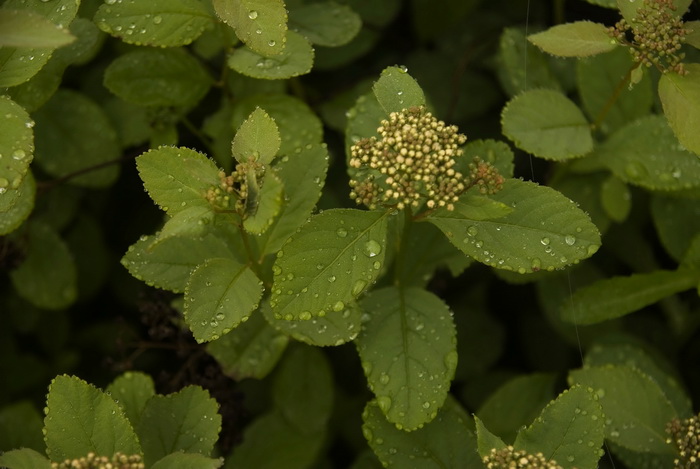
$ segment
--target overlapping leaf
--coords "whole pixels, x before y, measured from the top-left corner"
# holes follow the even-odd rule
[[[351,41],[359,32],[362,26],[362,19],[349,6],[330,1],[311,3],[299,6],[290,10],[289,15],[289,21],[292,28],[303,35],[312,43],[320,46],[331,47],[336,47],[344,45]]]
[[[262,164],[269,164],[276,155],[279,150],[281,142],[279,131],[275,122],[265,111],[260,108],[256,108],[238,129],[232,143],[232,155],[240,162],[245,162],[251,159]]]
[[[696,131],[700,125],[700,71],[700,64],[685,64],[685,68],[689,72],[686,76],[673,73],[666,73],[661,76],[658,89],[665,115],[677,138],[684,147],[696,154],[700,154],[700,134]]]
[[[284,53],[286,48],[289,44],[284,40],[287,32],[287,13],[284,0],[213,0],[213,6],[218,16],[226,23],[233,28],[239,39],[245,43],[253,52],[266,56],[276,56]]]
[[[59,27],[44,17],[29,10],[15,10],[4,8],[0,10],[0,46],[7,47],[50,48],[57,48],[70,43],[76,39],[65,29]]]
[[[388,114],[392,112],[398,112],[410,107],[425,105],[425,97],[423,91],[415,80],[408,74],[406,70],[399,67],[388,67],[382,71],[380,78],[373,84],[373,91],[377,99],[384,110]]]
[[[155,385],[152,378],[145,373],[128,371],[118,377],[108,386],[106,390],[113,399],[118,403],[133,426],[137,427],[139,423],[144,409],[148,400],[155,395]]]
[[[285,79],[309,73],[312,67],[314,58],[314,50],[308,41],[301,35],[292,31],[287,31],[286,44],[283,51],[277,55],[267,56],[246,47],[236,49],[227,61],[229,67],[241,74],[258,79]]]

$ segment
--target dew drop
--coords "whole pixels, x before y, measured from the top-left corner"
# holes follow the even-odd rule
[[[162,17],[158,15],[156,15],[153,19],[153,23],[157,25],[161,23],[162,21]]]
[[[258,12],[255,10],[250,10],[248,14],[248,18],[252,20],[256,19],[258,16]]]
[[[328,277],[328,281],[331,283],[335,282],[336,278],[336,276],[332,275]]]
[[[380,396],[378,397],[377,398],[377,403],[380,408],[384,413],[388,412],[390,409],[392,405],[392,401],[390,397],[386,396]]]
[[[312,317],[311,313],[308,311],[304,311],[299,314],[299,319],[304,320],[310,320]]]
[[[346,229],[342,228],[338,228],[336,231],[337,236],[341,238],[345,238],[346,237],[348,233]]]
[[[381,267],[381,263],[379,261],[375,261],[373,264],[373,268],[376,270],[379,270]]]
[[[474,226],[470,226],[467,230],[467,234],[472,237],[476,236],[478,233],[478,228]]]
[[[381,373],[379,380],[380,383],[385,385],[389,383],[390,379],[390,377],[389,375],[385,373]]]
[[[342,311],[345,307],[345,306],[344,302],[340,301],[338,301],[333,305],[332,309],[337,312]],[[346,317],[345,314],[342,316]],[[348,314],[349,316],[349,312],[348,310]]]
[[[550,239],[547,237],[543,237],[540,241],[542,245],[547,246],[550,244]]]
[[[541,260],[538,258],[533,258],[531,262],[531,267],[532,271],[539,271],[541,268]]]
[[[565,243],[570,246],[574,245],[576,241],[576,238],[572,235],[566,235],[565,238]]]
[[[376,256],[381,253],[382,247],[376,240],[370,240],[364,244],[364,254],[371,258]]]
[[[219,313],[214,317],[218,320],[221,321],[225,319],[225,315],[223,313]]]
[[[367,282],[363,280],[359,280],[357,281],[356,281],[352,288],[352,292],[351,290],[353,296],[357,296],[363,291],[367,284]]]

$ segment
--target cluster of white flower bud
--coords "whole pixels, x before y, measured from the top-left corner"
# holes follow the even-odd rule
[[[110,458],[103,456],[99,456],[89,452],[87,456],[70,460],[66,460],[62,462],[51,462],[52,469],[145,469],[145,466],[140,455],[127,455],[117,452]]]
[[[675,445],[679,452],[679,457],[674,460],[674,469],[688,469],[700,467],[700,416],[694,416],[684,420],[674,419],[668,424],[666,430],[671,436],[667,439],[667,443]]]
[[[553,460],[548,460],[540,453],[533,455],[521,450],[515,450],[512,446],[508,446],[499,450],[493,448],[487,456],[483,457],[483,461],[488,469],[564,469],[559,465]]]

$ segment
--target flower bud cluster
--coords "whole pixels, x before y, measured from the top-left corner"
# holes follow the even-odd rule
[[[412,107],[401,111],[391,113],[388,120],[383,120],[377,130],[380,138],[373,137],[360,140],[351,147],[350,166],[358,170],[350,182],[351,190],[350,197],[358,203],[373,209],[379,205],[394,206],[400,209],[407,207],[418,207],[425,203],[428,208],[445,207],[452,211],[459,196],[467,187],[462,174],[454,169],[455,159],[463,153],[459,146],[465,143],[467,137],[458,133],[457,126],[449,126],[438,120],[423,107]]]
[[[499,450],[493,448],[487,456],[483,457],[483,461],[487,469],[517,469],[521,468],[525,469],[564,469],[559,465],[553,460],[547,460],[541,452],[534,455],[530,454],[523,450],[516,451],[512,446],[508,446]]]
[[[89,452],[87,456],[70,460],[66,460],[60,463],[56,462],[51,463],[52,469],[145,469],[145,466],[140,455],[127,455],[117,452],[110,458],[103,456],[99,456]]]
[[[647,67],[655,66],[663,73],[670,71],[683,75],[687,73],[682,62],[685,56],[680,50],[689,31],[685,28],[680,16],[675,14],[676,7],[672,0],[644,0],[644,5],[637,12],[638,16],[631,24],[624,19],[620,20],[614,27],[609,28],[609,34],[621,44],[629,46],[633,59]]]
[[[237,211],[241,212],[245,206],[245,201],[248,195],[248,186],[247,179],[249,173],[253,174],[258,181],[264,172],[264,166],[251,159],[250,161],[237,164],[234,171],[228,176],[224,171],[219,171],[219,177],[220,181],[219,185],[209,188],[204,196],[216,209],[223,210],[231,209],[232,205]]]
[[[700,415],[683,420],[675,419],[668,424],[666,430],[671,437],[667,439],[667,443],[675,445],[679,452],[679,457],[674,460],[674,468],[679,469],[688,469],[700,467]]]
[[[502,189],[505,179],[491,163],[482,161],[479,157],[475,157],[472,163],[469,164],[469,173],[470,187],[475,186],[482,195],[493,195]]]
[[[220,181],[219,186],[209,188],[205,195],[206,199],[216,208],[222,210],[229,209],[232,197],[235,198],[234,192],[238,181],[237,175],[235,172],[230,175],[226,175],[225,171],[219,171],[219,179]]]

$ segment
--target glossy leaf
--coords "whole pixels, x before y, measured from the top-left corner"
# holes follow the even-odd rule
[[[65,243],[51,226],[38,222],[29,225],[28,240],[28,248],[23,262],[15,269],[10,272],[10,278],[18,294],[31,303],[41,308],[48,309],[63,309],[75,301],[77,294],[77,283],[75,263],[73,257]]]
[[[15,10],[4,8],[0,10],[0,47],[52,48],[56,48],[72,43],[76,39],[66,30],[59,27],[44,17],[29,10]]]
[[[167,396],[157,395],[148,400],[142,414],[140,423],[137,430],[143,451],[144,461],[148,466],[171,453],[180,451],[188,453],[198,453],[208,457],[216,443],[221,426],[221,417],[218,413],[218,403],[210,396],[208,391],[196,386],[187,386],[178,392]]]
[[[213,0],[213,6],[218,16],[227,24],[233,28],[238,38],[242,41],[254,52],[266,56],[276,56],[284,53],[289,44],[284,42],[287,31],[287,13],[284,0]]]
[[[275,274],[272,290],[271,304],[275,317],[290,320],[306,320],[327,314],[340,314],[345,305],[361,294],[378,276],[386,254],[385,241],[389,212],[355,210],[351,209],[331,209],[315,216],[294,235],[278,254],[273,270]]]
[[[370,446],[385,467],[421,469],[450,468],[461,469],[480,468],[484,467],[476,449],[476,439],[468,424],[469,416],[454,398],[448,397],[444,405],[433,420],[422,428],[409,432],[400,430],[386,420],[376,400],[368,403],[364,410],[362,431]]]
[[[422,289],[389,287],[371,293],[360,304],[369,317],[356,341],[357,347],[370,388],[377,397],[377,403],[388,420],[400,429],[415,430],[435,418],[446,397],[457,365],[456,332],[449,308],[436,296]]]
[[[359,15],[352,10],[349,6],[340,4],[332,1],[310,3],[291,9],[289,13],[289,20],[291,28],[305,37],[312,43],[320,46],[331,47],[336,47],[344,45],[351,41],[359,32],[362,26],[362,21]]]
[[[112,455],[117,452],[128,454],[136,454],[141,452],[138,439],[131,425],[122,410],[116,402],[97,388],[75,377],[60,374],[50,383],[47,401],[48,412],[45,419],[45,438],[48,456],[55,461],[82,457],[91,452],[101,455]]]
[[[275,172],[282,182],[284,187],[284,202],[280,208],[277,217],[273,220],[271,225],[260,237],[256,238],[261,254],[267,254],[277,252],[283,244],[308,218],[321,195],[328,166],[328,152],[325,145],[313,145],[290,157],[282,158],[275,166]]]
[[[581,325],[587,325],[617,318],[651,305],[666,297],[692,288],[698,284],[700,276],[698,272],[685,270],[671,271],[658,270],[650,273],[641,273],[623,277],[613,277],[604,279],[575,291],[570,301],[564,305],[562,311],[562,318],[566,321]]]
[[[665,431],[666,424],[677,415],[671,404],[656,383],[647,376],[632,368],[608,365],[603,367],[596,367],[573,370],[569,376],[570,382],[592,388],[597,394],[605,416],[605,437],[611,441],[624,447],[635,451],[664,454],[674,452],[673,448],[666,442],[667,435]]]
[[[661,76],[658,90],[665,115],[675,135],[683,146],[696,154],[700,154],[700,136],[696,130],[700,125],[700,64],[685,64],[688,75],[679,75],[675,73],[666,73]]]
[[[155,395],[155,385],[151,376],[141,372],[136,372],[128,371],[119,376],[107,387],[106,391],[120,406],[133,427],[137,427],[141,419],[141,416],[148,400]]]
[[[424,106],[426,101],[423,91],[415,80],[410,76],[406,70],[399,67],[388,67],[382,71],[380,78],[373,84],[373,91],[377,99],[384,110],[388,115],[392,112],[399,112],[410,107],[420,106]]]
[[[593,142],[588,122],[579,108],[563,94],[557,91],[540,89],[527,91],[517,96],[508,103],[502,112],[501,120],[503,133],[514,142],[517,147],[534,155],[542,158],[561,161],[585,155],[593,149]]]
[[[192,273],[185,289],[185,319],[196,340],[200,343],[218,339],[242,322],[246,321],[258,304],[263,292],[262,284],[249,266],[243,265],[230,258],[215,258],[207,260],[195,268]]]
[[[142,236],[134,245],[130,246],[121,262],[135,278],[153,286],[178,293],[184,292],[186,284],[191,273],[198,265],[211,258],[233,258],[234,256],[226,242],[212,235],[196,238],[173,236],[160,240],[147,236]]]
[[[619,44],[608,34],[606,25],[589,21],[578,21],[570,23],[560,24],[552,27],[545,31],[528,36],[528,40],[544,51],[553,55],[563,57],[586,57],[610,51],[616,48]]]
[[[679,261],[684,257],[693,239],[700,231],[700,205],[697,199],[690,199],[669,196],[661,194],[653,194],[650,206],[652,218],[658,237],[666,251],[674,260]]]
[[[274,80],[291,78],[309,73],[312,67],[314,58],[314,50],[308,41],[301,35],[292,31],[287,31],[286,44],[283,51],[277,55],[266,56],[261,53],[245,47],[237,49],[228,58],[228,66],[239,73],[253,78]]]
[[[96,12],[94,20],[101,30],[116,37],[129,44],[163,47],[175,47],[189,44],[200,36],[206,28],[213,24],[213,20],[207,8],[200,2],[196,0],[153,0],[146,2],[135,0],[120,0],[122,1],[102,4]]]
[[[431,218],[427,220],[442,230],[453,244],[464,253],[492,267],[524,273],[542,270],[552,270],[577,262],[594,254],[600,246],[600,235],[586,214],[575,206],[573,202],[551,188],[515,179],[508,179],[502,191],[490,197],[515,209],[512,213],[496,219],[479,221],[463,218]]]
[[[209,458],[200,454],[194,453],[189,453],[177,452],[175,453],[171,453],[155,462],[151,467],[151,469],[216,469],[222,467],[223,463],[223,458]]]
[[[247,378],[261,379],[268,375],[283,354],[288,342],[288,337],[276,330],[266,322],[262,314],[256,313],[233,330],[207,345],[207,352],[215,358],[222,368],[223,373],[238,381]]]
[[[120,155],[116,133],[107,116],[98,104],[84,95],[67,89],[58,91],[34,116],[37,124],[35,128],[36,162],[48,173],[56,177],[65,177],[89,168],[98,167],[87,174],[78,175],[69,179],[70,183],[81,186],[95,188],[108,186],[115,182],[119,174],[119,166],[115,164],[108,165],[109,162],[116,162]],[[103,169],[98,169],[100,165],[105,165]]]
[[[262,109],[256,108],[238,129],[232,143],[232,155],[240,162],[246,162],[251,159],[261,164],[268,165],[276,155],[280,147],[281,141],[278,129],[274,120]]]
[[[220,186],[219,171],[214,162],[201,153],[182,147],[160,147],[149,151],[137,157],[136,164],[145,188],[153,200],[165,211],[171,216],[190,207],[211,207],[210,203],[205,197],[208,189]]]
[[[51,461],[43,455],[33,449],[27,448],[22,448],[5,452],[0,455],[0,464],[9,469],[52,469]]]
[[[144,106],[166,106],[191,107],[197,104],[209,90],[212,80],[200,61],[181,48],[163,49],[150,49],[146,48],[131,51],[117,57],[107,68],[104,75],[104,85],[113,93],[123,100]]]
[[[592,391],[580,386],[574,386],[561,394],[543,409],[539,417],[529,426],[520,431],[513,446],[518,450],[524,450],[531,454],[542,453],[549,460],[554,460],[565,469],[581,467],[596,467],[601,456],[604,439],[605,417],[597,396]]]
[[[0,235],[8,234],[18,228],[29,216],[34,208],[36,191],[36,184],[33,176],[31,172],[25,175],[17,189],[10,189],[5,192],[8,198],[0,203]]]

